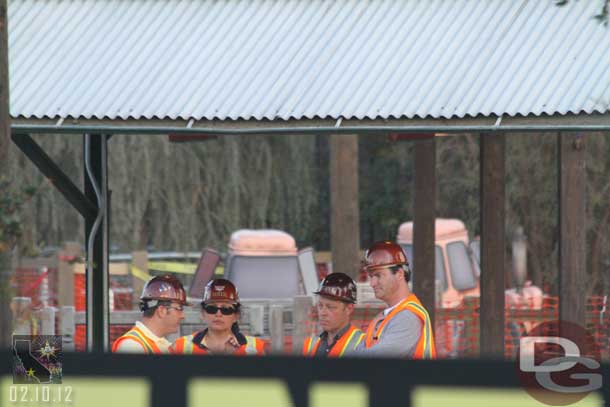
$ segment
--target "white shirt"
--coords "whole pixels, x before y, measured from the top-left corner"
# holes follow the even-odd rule
[[[169,353],[169,348],[171,344],[166,338],[157,336],[143,323],[139,321],[136,321],[135,326],[143,332],[146,337],[155,343],[162,353]],[[138,342],[135,339],[127,338],[122,340],[119,345],[115,352],[126,353],[138,353],[142,354],[146,353],[146,349]]]
[[[406,297],[402,299],[397,303],[393,306],[390,307],[383,310],[383,313],[384,317],[387,317],[390,312],[395,309],[398,305],[404,301],[407,297]]]

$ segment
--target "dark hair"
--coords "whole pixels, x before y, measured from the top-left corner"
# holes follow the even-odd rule
[[[157,306],[149,308],[148,308],[143,311],[143,317],[148,318],[152,318],[157,308]]]
[[[406,264],[402,264],[404,265],[399,265],[391,266],[390,269],[393,274],[395,274],[400,270],[402,270],[404,275],[405,280],[408,284],[411,278],[411,271],[408,265]]]
[[[154,316],[155,312],[159,306],[167,306],[171,305],[171,301],[166,301],[162,300],[160,301],[156,301],[156,304],[153,306],[149,306],[149,302],[144,300],[140,302],[140,309],[143,313],[143,317],[150,318]]]

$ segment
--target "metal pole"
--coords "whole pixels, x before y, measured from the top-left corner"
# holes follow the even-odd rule
[[[108,245],[107,198],[108,194],[107,181],[107,135],[84,135],[85,175],[85,196],[92,202],[96,202],[98,212],[95,218],[89,217],[85,218],[85,228],[87,244],[87,308],[86,313],[87,335],[87,350],[98,352],[108,350],[108,329],[109,325],[108,308]]]

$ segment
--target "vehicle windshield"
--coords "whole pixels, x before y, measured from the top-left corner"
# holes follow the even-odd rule
[[[445,268],[443,258],[442,250],[440,246],[436,245],[435,248],[435,279],[440,282],[443,291],[447,290],[448,284],[446,279]],[[415,271],[413,269],[413,248],[412,244],[401,244],[401,246],[405,252],[409,261],[409,264],[414,275],[415,275]]]
[[[461,240],[447,244],[447,253],[453,285],[456,290],[465,290],[475,288],[477,284],[467,246]]]
[[[299,291],[300,283],[297,256],[266,257],[246,256],[232,256],[229,260],[227,271],[228,273],[227,278],[234,282],[238,290],[240,298],[292,298],[297,295],[304,293]]]

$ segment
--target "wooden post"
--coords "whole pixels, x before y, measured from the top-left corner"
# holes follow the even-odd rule
[[[8,316],[9,322],[11,322],[11,315],[14,322],[13,327],[10,327],[9,334],[14,332],[17,335],[31,335],[35,333],[32,330],[32,302],[30,297],[14,297],[11,302],[10,307],[11,311]]]
[[[9,78],[8,55],[7,0],[0,0],[0,162],[1,170],[0,174],[4,174],[5,166],[8,159],[8,152],[10,144],[10,128],[11,122],[9,104]]]
[[[270,305],[269,318],[269,329],[271,340],[271,349],[273,353],[282,353],[284,346],[284,335],[283,312],[283,306],[279,305]]]
[[[586,140],[583,134],[566,133],[558,135],[559,201],[559,227],[560,231],[559,250],[559,320],[570,322],[585,327],[586,283],[586,164],[585,156],[586,152],[585,144]]]
[[[40,334],[45,335],[55,335],[55,307],[46,307],[41,309],[38,313],[40,318]]]
[[[73,242],[69,242],[64,245],[58,256],[58,280],[57,293],[58,307],[69,306],[74,305],[74,270],[71,259],[79,259],[82,255],[80,245]]]
[[[333,272],[342,272],[357,280],[360,266],[359,202],[358,185],[358,135],[330,135],[330,182],[331,204],[331,241]]]
[[[504,328],[505,324],[504,305],[505,223],[505,134],[480,134],[480,162],[481,258],[480,297],[480,354],[486,357],[503,358],[504,354]]]
[[[312,334],[311,327],[310,312],[313,304],[312,297],[308,296],[297,296],[294,298],[293,317],[293,325],[294,329],[293,338],[293,353],[297,354],[301,354],[304,341],[308,336]]]
[[[62,335],[62,345],[63,351],[74,351],[75,349],[74,339],[75,331],[75,306],[62,306],[60,309],[60,335]]]
[[[4,176],[8,167],[8,163],[10,139],[9,83],[8,58],[7,2],[7,0],[0,0],[0,178]],[[0,248],[0,349],[8,349],[12,343],[11,335],[12,329],[10,306],[11,297],[9,279],[11,259],[10,251],[5,251]]]
[[[132,253],[132,266],[134,266],[141,271],[148,273],[148,255],[146,251],[137,251]],[[142,292],[144,286],[146,282],[136,277],[132,272],[132,277],[133,297],[134,307],[138,308],[139,299]]]
[[[434,136],[426,140],[415,141],[415,163],[414,226],[414,259],[408,259],[413,266],[414,273],[413,280],[413,290],[428,312],[433,328],[435,324],[435,294],[436,288],[435,279],[435,233],[436,201],[436,146]]]
[[[264,320],[265,306],[262,304],[252,304],[247,306],[247,310],[249,326],[249,334],[253,336],[262,336],[264,333]]]

